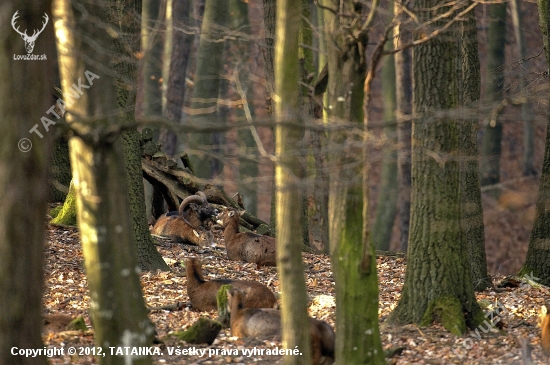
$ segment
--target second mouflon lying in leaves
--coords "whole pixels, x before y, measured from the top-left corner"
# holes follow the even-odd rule
[[[247,308],[243,300],[247,290],[230,289],[227,293],[228,300],[227,304],[230,315],[230,321],[231,335],[241,338],[244,337],[272,337],[281,335],[281,311],[273,309]],[[335,339],[335,334],[331,326],[325,322],[310,317],[310,331],[312,354],[312,364],[316,365],[325,364],[332,364],[334,361]]]
[[[191,195],[183,200],[179,208],[179,212],[169,212],[159,217],[152,230],[151,233],[169,237],[176,242],[197,245],[203,247],[211,247],[215,246],[212,232],[204,229],[201,225],[194,226],[191,222],[186,219],[186,212],[189,205],[195,204],[205,209],[211,207],[202,195]],[[216,210],[212,208],[212,214],[217,214]]]
[[[256,264],[258,268],[261,266],[276,266],[276,239],[272,237],[257,234],[250,232],[239,232],[240,213],[234,209],[228,208],[218,216],[217,222],[224,227],[224,239],[228,258],[237,261],[243,261]]]
[[[195,258],[190,258],[186,260],[187,285],[187,292],[193,308],[203,311],[217,310],[217,304],[216,295],[221,286],[229,284],[234,288],[243,289],[247,289],[248,293],[244,299],[244,304],[250,308],[277,308],[277,302],[276,297],[270,289],[262,284],[254,281],[246,281],[226,279],[220,279],[205,281],[202,272],[200,259]]]

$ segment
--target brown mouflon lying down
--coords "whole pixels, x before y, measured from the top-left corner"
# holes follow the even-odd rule
[[[237,210],[229,208],[222,213],[218,215],[218,223],[225,227],[224,232],[224,237],[228,258],[232,260],[249,262],[250,263],[256,263],[257,267],[264,266],[276,266],[276,239],[272,237],[257,234],[250,232],[239,232],[239,226],[240,214]]]
[[[152,230],[152,233],[155,234],[169,237],[176,242],[181,243],[193,244],[203,247],[211,247],[215,246],[212,232],[206,230],[200,227],[193,227],[183,216],[174,214],[170,212],[159,217]],[[191,195],[183,200],[178,211],[183,212],[188,205],[192,203],[200,205],[206,205],[207,203],[205,199],[197,195]]]
[[[237,289],[232,289],[227,292],[228,300],[228,309],[230,313],[230,321],[231,335],[241,338],[244,337],[252,337],[281,336],[281,327],[280,310],[271,309],[246,308],[243,302],[245,292]],[[312,364],[316,365],[323,364],[330,364],[334,363],[335,334],[330,325],[325,322],[310,317],[310,330],[312,353]]]
[[[185,206],[180,205],[179,214],[181,216],[196,229],[201,227],[203,228],[207,228],[207,222],[214,223],[216,218],[218,214],[218,210],[210,204],[208,202],[205,193],[201,191],[197,191],[195,195],[202,197],[206,203],[204,204],[200,204],[192,203]]]
[[[270,289],[262,284],[254,281],[247,281],[224,279],[220,279],[205,281],[202,272],[200,259],[196,258],[188,258],[186,261],[187,285],[187,292],[193,308],[203,311],[217,310],[217,304],[216,295],[221,286],[229,284],[234,288],[243,289],[248,289],[248,292],[244,299],[244,303],[247,307],[254,308],[277,308],[277,302],[276,297]]]
[[[546,306],[542,306],[541,310],[540,310],[538,323],[541,328],[541,344],[544,354],[548,357],[550,357],[550,314],[548,314]]]

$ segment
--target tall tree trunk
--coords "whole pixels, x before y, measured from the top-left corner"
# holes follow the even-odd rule
[[[407,252],[409,236],[410,210],[411,188],[411,127],[412,123],[405,118],[411,115],[412,101],[411,58],[411,53],[410,49],[405,49],[395,54],[396,88],[396,115],[398,119],[397,132],[397,139],[399,148],[397,153],[398,167],[398,206],[400,241],[400,247],[402,251]],[[396,48],[411,42],[411,32],[407,29],[403,29],[403,21],[397,24],[400,24],[394,32],[399,35],[394,42]],[[403,7],[407,6],[406,2],[396,1],[394,4],[394,11],[398,19],[404,20],[405,14]]]
[[[395,119],[396,101],[396,80],[394,56],[390,55],[385,59],[382,69],[382,87],[384,128],[383,130],[386,141],[384,146],[383,153],[382,172],[380,184],[380,189],[374,222],[372,232],[372,238],[378,250],[389,250],[395,218],[397,213],[398,180],[397,179],[397,139]],[[392,43],[386,42],[385,49],[392,49]],[[389,17],[393,17],[393,8],[390,9]]]
[[[133,129],[122,132],[121,136],[127,185],[127,194],[129,198],[132,228],[139,266],[144,270],[160,270],[169,271],[169,268],[156,248],[150,234],[146,214],[146,209],[141,161],[140,135],[137,130]],[[124,122],[132,124],[135,120],[135,113],[137,74],[137,64],[127,60],[132,60],[133,55],[137,54],[140,46],[140,26],[137,15],[141,13],[140,1],[131,0],[117,1],[117,10],[116,17],[110,20],[120,25],[123,35],[123,39],[117,38],[114,43],[117,58],[115,68],[119,75],[117,81],[117,105],[124,110]],[[154,99],[160,96],[152,91],[145,99],[145,104],[154,103]],[[158,112],[149,105],[143,111],[147,115]]]
[[[230,0],[230,12],[232,16],[232,29],[241,34],[237,39],[229,48],[232,53],[232,57],[236,66],[236,73],[234,73],[235,81],[237,91],[242,101],[242,108],[235,108],[235,119],[239,122],[246,121],[250,123],[253,119],[255,114],[253,89],[251,80],[248,76],[250,73],[250,48],[252,44],[250,41],[250,25],[248,9],[248,3],[242,0]],[[238,129],[238,154],[239,158],[238,179],[238,190],[242,196],[244,205],[247,211],[255,215],[257,214],[258,197],[257,192],[259,172],[257,147],[250,129]]]
[[[197,57],[197,64],[194,88],[191,104],[192,114],[191,121],[197,126],[211,126],[223,123],[218,117],[218,99],[224,60],[224,38],[227,34],[229,1],[206,0],[205,9]],[[223,168],[221,160],[221,152],[223,135],[219,133],[195,133],[188,135],[188,146],[190,158],[196,175],[201,178],[211,178],[220,173]]]
[[[277,0],[263,0],[264,19],[265,39],[265,46],[263,49],[263,55],[265,71],[266,85],[266,103],[269,116],[274,113],[273,104],[275,78],[275,66],[274,62],[275,54],[276,16],[277,4]],[[276,192],[274,188],[273,190],[270,213],[270,224],[275,230],[277,225],[276,218]],[[273,181],[273,186],[275,186],[275,181]]]
[[[302,216],[301,202],[302,194],[300,184],[302,173],[301,159],[297,159],[293,153],[303,137],[303,129],[300,112],[299,82],[300,78],[296,64],[298,57],[301,4],[293,0],[281,0],[277,8],[277,30],[275,68],[275,90],[278,99],[275,105],[275,115],[279,123],[293,123],[293,126],[276,125],[276,155],[279,161],[275,169],[277,212],[277,264],[282,295],[282,317],[281,315],[283,348],[291,349],[298,348],[303,356],[284,356],[283,361],[285,365],[311,363],[311,348],[309,328],[309,320],[307,314],[307,296],[301,257],[302,239]]]
[[[390,322],[430,324],[439,319],[445,328],[457,336],[479,323],[483,314],[475,299],[471,278],[466,237],[461,221],[462,216],[460,167],[458,159],[460,148],[460,130],[458,121],[450,118],[424,118],[413,121],[412,182],[411,209],[411,226],[405,282],[401,298],[390,318]],[[462,97],[459,79],[461,75],[460,52],[460,34],[456,23],[441,35],[415,47],[413,58],[414,112],[419,115],[436,111],[457,108]],[[420,22],[432,21],[437,15],[450,10],[443,0],[421,0],[414,3]],[[432,22],[431,27],[443,27],[443,21]],[[437,13],[423,9],[438,9]]]
[[[313,197],[314,199],[309,206],[308,216],[310,223],[310,233],[314,241],[317,240],[321,242],[323,252],[327,254],[330,252],[328,219],[328,204],[329,178],[326,166],[327,161],[326,154],[322,152],[327,143],[326,133],[323,131],[317,132],[311,131],[312,137],[312,144],[314,163],[316,167],[315,175],[311,178],[314,182]],[[319,51],[318,55],[317,74],[321,74],[323,70],[327,65],[326,31],[325,30],[324,11],[316,6],[315,9],[315,14],[317,18],[317,27],[318,45]],[[322,93],[322,99],[317,96],[316,97],[320,99],[313,101],[320,104],[315,106],[314,117],[323,120],[323,122],[327,122],[327,116],[324,109],[328,104],[328,92]]]
[[[534,166],[534,149],[535,145],[534,140],[534,126],[532,108],[532,104],[528,100],[521,105],[524,136],[523,141],[524,152],[523,153],[523,176],[537,176],[537,171]],[[511,0],[510,3],[516,43],[516,52],[520,63],[519,70],[519,88],[522,93],[526,92],[527,84],[525,74],[525,67],[522,65],[526,58],[525,41],[523,34],[523,25],[521,8],[518,0]]]
[[[142,0],[141,35],[141,52],[143,53],[142,66],[143,88],[143,100],[142,111],[144,116],[162,116],[162,80],[163,46],[164,20],[165,0]]]
[[[95,333],[95,342],[107,356],[96,359],[101,364],[123,364],[129,361],[135,364],[150,364],[151,360],[149,356],[112,355],[108,347],[142,347],[151,345],[154,329],[147,317],[140,281],[136,271],[137,261],[127,193],[127,177],[120,172],[125,169],[121,141],[112,130],[113,126],[123,126],[126,118],[117,105],[116,77],[102,69],[97,70],[98,65],[109,65],[113,63],[113,35],[121,32],[119,24],[111,21],[118,18],[118,9],[114,2],[90,1],[84,5],[66,0],[55,0],[53,7],[61,69],[62,86],[67,108],[66,118],[75,134],[69,141],[74,183],[77,199],[77,214],[84,256],[84,263],[93,304],[90,311]],[[68,99],[74,85],[85,85],[80,96]],[[97,22],[110,25],[101,28]],[[105,52],[97,52],[98,47]]]
[[[355,149],[345,147],[364,143],[352,134],[347,136],[344,132],[332,132],[330,164],[336,166],[331,169],[329,205],[329,235],[332,267],[335,281],[336,305],[336,364],[381,364],[384,360],[378,325],[378,292],[376,263],[374,250],[368,230],[364,229],[364,222],[368,222],[368,189],[363,189],[363,181],[367,179],[367,161],[363,160],[357,165],[357,156],[363,153],[362,148]],[[352,123],[362,130],[364,117],[363,108],[364,88],[367,64],[364,55],[368,40],[368,31],[377,2],[373,3],[370,16],[365,21],[361,18],[362,10],[360,4],[350,0],[344,1],[323,1],[324,6],[339,10],[339,16],[330,11],[324,11],[325,22],[328,26],[327,32],[328,68],[329,75],[328,86],[328,111],[331,123]]]
[[[491,280],[487,272],[484,226],[480,186],[477,137],[478,125],[478,120],[474,118],[460,121],[459,128],[460,153],[462,218],[461,223],[468,249],[472,281],[475,291],[481,291],[492,285]],[[459,102],[461,106],[474,107],[480,97],[480,65],[478,49],[476,20],[473,12],[465,16],[466,20],[461,23],[461,41],[462,72],[459,80],[462,90],[461,98]]]
[[[495,101],[502,97],[504,78],[505,48],[506,36],[506,3],[496,3],[488,5],[489,9],[489,21],[487,61],[487,88],[486,92],[488,101]],[[502,131],[502,123],[497,120],[485,126],[482,141],[480,170],[481,171],[481,186],[496,184],[500,181],[500,163]]]
[[[168,0],[167,7],[167,11],[171,12],[167,26],[170,30],[168,34],[170,40],[165,43],[170,45],[170,50],[164,54],[171,56],[165,58],[167,64],[168,74],[165,80],[167,80],[166,97],[166,103],[164,111],[164,115],[178,126],[181,122],[184,102],[187,89],[186,84],[187,69],[190,61],[191,48],[194,36],[192,32],[191,6],[192,0]],[[176,154],[177,140],[177,136],[173,131],[163,130],[159,139],[163,144],[164,152],[172,156]]]
[[[273,114],[272,104],[272,100],[274,89],[275,78],[274,74],[275,67],[274,63],[275,53],[276,15],[277,4],[276,0],[263,0],[265,37],[265,47],[263,50],[263,57],[265,66],[267,95],[267,101],[269,114]]]
[[[536,208],[535,221],[531,232],[526,260],[518,275],[528,275],[534,277],[541,284],[550,286],[550,211],[548,208],[550,205],[550,114],[547,114],[548,119],[545,150]],[[550,0],[538,0],[539,22],[543,37],[544,49],[547,62],[550,69]],[[546,97],[550,97],[547,92]]]
[[[39,349],[44,348],[41,337],[42,320],[41,315],[43,282],[44,215],[49,194],[48,171],[53,133],[50,125],[49,136],[40,123],[36,126],[43,136],[28,132],[41,120],[52,105],[49,96],[53,90],[53,66],[50,60],[55,48],[51,20],[35,43],[34,54],[46,54],[48,60],[32,61],[13,59],[13,55],[26,55],[25,44],[19,35],[12,29],[10,20],[18,11],[17,26],[21,29],[39,29],[51,7],[51,1],[32,2],[16,0],[3,1],[0,16],[0,29],[2,36],[0,58],[0,95],[0,116],[0,202],[0,290],[2,302],[0,309],[0,364],[28,364],[47,365],[46,356],[30,357],[12,355],[12,349]]]

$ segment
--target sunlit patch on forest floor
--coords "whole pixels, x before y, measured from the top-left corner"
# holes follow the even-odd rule
[[[405,347],[401,355],[388,359],[390,364],[522,364],[520,349],[517,344],[517,337],[524,337],[532,344],[534,362],[543,363],[543,356],[539,343],[539,330],[536,326],[537,312],[549,295],[548,289],[525,286],[511,289],[489,290],[477,295],[478,300],[500,304],[503,331],[492,330],[485,333],[482,328],[461,338],[450,334],[439,326],[420,328],[414,325],[382,328],[381,335],[384,348],[395,347]],[[158,240],[158,249],[170,265],[172,272],[143,273],[141,277],[147,307],[158,307],[188,302],[185,271],[181,264],[188,256],[199,256],[203,261],[203,270],[206,280],[220,277],[260,281],[278,293],[279,284],[275,268],[264,268],[257,270],[255,265],[226,260],[223,245],[211,249],[175,244],[167,240]],[[242,349],[270,349],[281,348],[281,342],[274,340],[240,340],[230,336],[229,329],[222,330],[213,345],[188,345],[168,335],[172,332],[188,328],[201,314],[216,319],[217,312],[204,313],[195,311],[186,303],[180,311],[155,310],[150,313],[150,318],[155,324],[158,337],[165,343],[157,345],[164,356],[154,356],[155,364],[219,364],[223,363],[246,364],[252,363],[269,364],[281,363],[280,357],[271,355],[257,356],[244,356]],[[75,229],[49,228],[47,234],[45,267],[46,281],[43,314],[67,314],[73,316],[84,316],[87,325],[91,329],[88,313],[89,299],[86,280],[83,269],[79,235]],[[304,254],[304,268],[306,275],[309,296],[311,300],[310,315],[334,325],[335,311],[333,299],[334,285],[328,256]],[[405,259],[393,256],[378,258],[380,296],[379,313],[381,320],[385,319],[396,305],[400,295],[405,273]],[[65,347],[93,347],[93,331],[86,332],[72,331],[44,334],[43,338],[46,346]],[[66,356],[50,358],[51,364],[91,364],[96,362],[92,356]],[[179,349],[192,348],[218,351],[218,355],[200,357],[196,355],[168,355],[168,349]],[[494,277],[495,283],[503,277]]]

